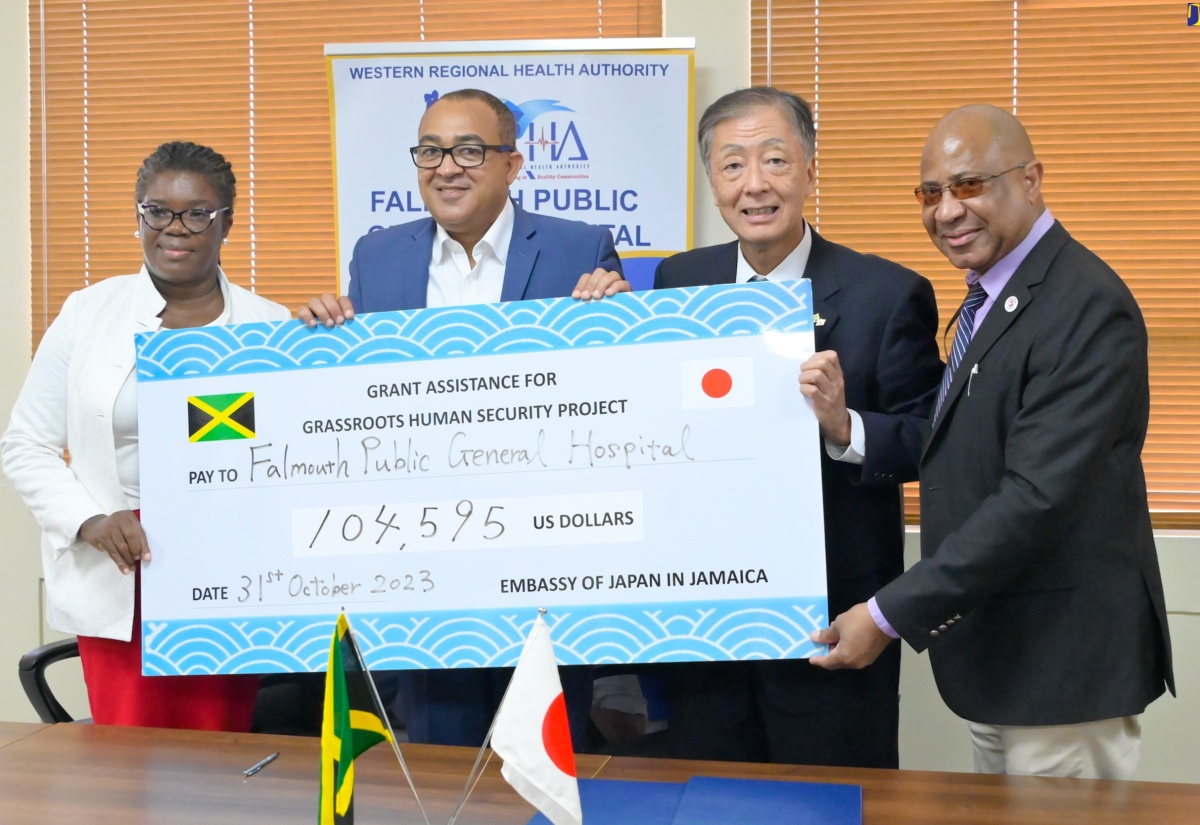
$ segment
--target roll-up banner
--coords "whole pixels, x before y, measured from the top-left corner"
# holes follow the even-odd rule
[[[527,211],[607,226],[611,230],[627,276],[637,290],[649,288],[660,259],[691,247],[692,226],[693,100],[693,38],[332,44],[325,47],[331,101],[340,291],[345,295],[355,241],[368,232],[426,217],[409,148],[417,143],[418,126],[427,106],[449,91],[474,87],[495,94],[512,109],[517,121],[517,147],[525,161],[511,191],[512,199]]]

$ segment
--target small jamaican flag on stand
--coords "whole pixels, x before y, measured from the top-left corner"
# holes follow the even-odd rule
[[[320,791],[318,825],[353,825],[353,807],[354,759],[377,743],[394,740],[368,680],[370,676],[362,669],[345,614],[340,614],[332,640],[325,689],[321,744]]]

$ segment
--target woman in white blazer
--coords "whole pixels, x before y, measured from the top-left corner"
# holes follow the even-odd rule
[[[138,274],[113,277],[71,294],[42,339],[0,445],[3,469],[43,529],[41,548],[47,596],[47,621],[55,629],[77,635],[93,720],[98,723],[249,731],[257,680],[254,676],[143,677],[141,673],[139,569],[153,557],[137,515],[139,505],[134,334],[151,330],[288,319],[289,310],[230,283],[218,264],[232,224],[236,180],[229,163],[214,150],[188,142],[163,144],[145,160],[137,176],[135,208],[144,261]]]

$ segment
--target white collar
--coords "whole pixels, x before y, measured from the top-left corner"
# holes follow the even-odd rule
[[[505,204],[500,213],[473,250],[466,250],[477,263],[481,257],[475,252],[485,245],[502,265],[506,262],[515,219],[515,209],[511,200],[506,198]],[[449,255],[450,243],[458,244],[441,225],[435,223],[436,229],[431,261],[432,265],[439,265],[445,262]]]
[[[813,230],[806,220],[804,234],[801,240],[782,262],[765,276],[770,280],[786,280],[803,278],[812,247],[812,240]],[[738,253],[736,283],[748,283],[757,273],[746,260],[739,242],[737,249]]]
[[[136,318],[149,329],[158,330],[161,326],[161,315],[166,305],[166,300],[156,288],[144,263],[136,277],[135,292],[135,308]],[[225,325],[233,323],[228,278],[219,266],[217,273],[223,300],[223,308],[221,313],[210,325]]]

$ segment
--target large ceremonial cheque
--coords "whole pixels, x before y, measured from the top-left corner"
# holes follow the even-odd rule
[[[693,38],[615,39],[329,44],[325,46],[332,116],[339,270],[345,295],[354,244],[367,232],[427,216],[408,149],[417,143],[418,127],[428,105],[447,92],[465,88],[479,88],[500,97],[513,112],[517,122],[516,146],[525,162],[510,194],[526,211],[608,226],[629,278],[639,290],[651,287],[655,265],[664,257],[691,247],[693,121]]]
[[[805,657],[816,651],[807,634],[827,622],[818,425],[797,384],[798,366],[814,349],[809,281],[626,293],[594,304],[563,299],[361,315],[342,328],[312,330],[296,321],[167,331],[137,337],[143,523],[155,556],[143,573],[142,627],[146,673],[320,671],[335,614],[350,612],[368,664],[381,669],[513,665],[536,607],[548,607],[559,661],[566,664]]]

